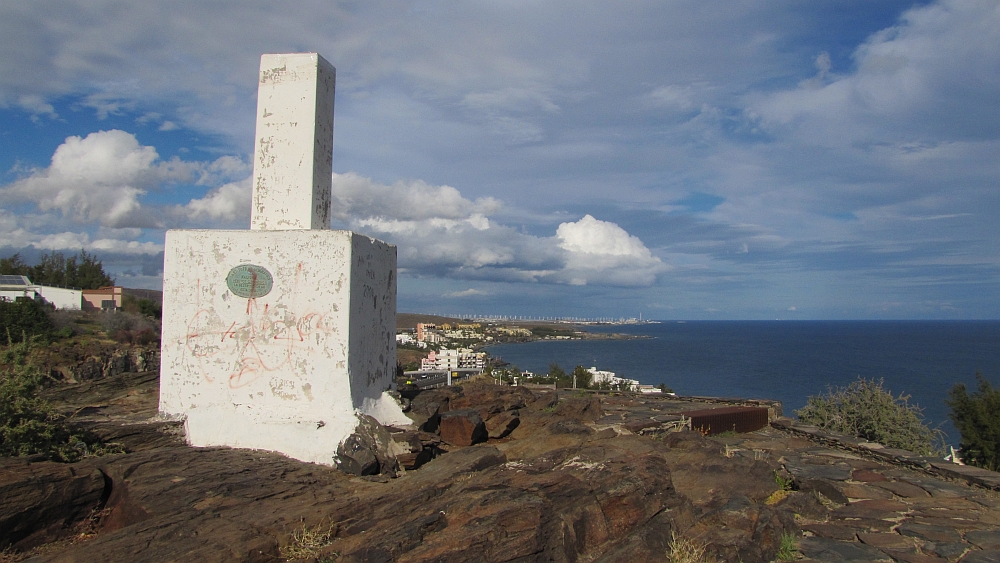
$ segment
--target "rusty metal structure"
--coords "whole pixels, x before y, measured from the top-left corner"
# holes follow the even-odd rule
[[[712,409],[706,409],[677,413],[689,418],[691,430],[696,430],[706,435],[715,435],[730,431],[741,433],[756,431],[767,426],[769,422],[768,409],[763,407],[737,406]]]

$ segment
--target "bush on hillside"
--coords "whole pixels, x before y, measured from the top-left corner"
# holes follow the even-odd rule
[[[5,351],[3,359],[5,363],[12,363],[12,367],[0,372],[0,456],[23,456],[49,452],[55,443],[66,440],[60,427],[54,422],[55,416],[47,403],[37,397],[37,392],[42,386],[43,377],[39,370],[25,363],[29,347],[27,342],[12,345]]]
[[[121,309],[125,312],[141,315],[159,320],[162,316],[162,308],[161,304],[150,299],[146,298],[138,298],[126,292],[123,296]]]
[[[140,344],[149,344],[155,342],[159,339],[159,324],[142,314],[120,311],[101,313],[100,323],[107,336],[121,343]]]
[[[48,312],[48,315],[53,325],[53,333],[58,336],[68,338],[85,332],[81,325],[86,314],[82,311],[77,310],[55,309]]]
[[[32,343],[31,339],[10,346],[4,351],[0,360],[9,366],[0,371],[0,456],[27,456],[41,454],[55,460],[70,462],[91,455],[100,455],[125,451],[117,444],[104,444],[92,437],[69,431],[61,417],[56,414],[49,404],[38,396],[44,381],[43,373],[28,361]]]
[[[856,436],[894,448],[899,448],[923,455],[941,455],[944,434],[939,430],[929,428],[923,418],[922,411],[918,406],[908,404],[909,396],[901,394],[897,397],[883,387],[883,380],[876,381],[860,378],[846,387],[830,388],[825,396],[809,396],[806,406],[794,412],[802,422],[815,425],[832,432]]]
[[[969,394],[964,384],[958,383],[950,390],[949,398],[946,402],[951,409],[950,417],[961,434],[960,448],[962,461],[967,464],[985,468],[996,471],[1000,466],[1000,389],[993,388],[989,382],[982,375],[977,373],[978,388],[976,392]]]
[[[0,299],[0,341],[10,344],[22,342],[24,337],[43,336],[48,335],[54,327],[48,313],[48,309],[46,305],[30,299],[19,299],[15,301],[8,301]]]

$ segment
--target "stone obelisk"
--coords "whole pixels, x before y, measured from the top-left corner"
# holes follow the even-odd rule
[[[358,233],[329,230],[330,215],[335,69],[317,53],[263,55],[260,69],[250,230],[168,230],[165,243],[160,412],[184,419],[187,442],[196,446],[227,446],[277,451],[297,459],[332,465],[338,445],[357,428],[359,414],[369,414],[387,425],[410,422],[386,391],[391,387],[395,368],[396,248]]]

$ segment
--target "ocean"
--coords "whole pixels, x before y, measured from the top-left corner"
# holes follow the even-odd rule
[[[618,375],[654,385],[665,384],[681,395],[693,395],[781,400],[785,415],[794,417],[794,411],[804,406],[808,397],[825,393],[830,386],[846,386],[858,378],[884,379],[884,387],[893,393],[910,395],[910,403],[920,405],[927,423],[944,431],[950,444],[957,447],[960,436],[948,418],[950,410],[944,402],[955,383],[964,383],[970,391],[976,389],[976,372],[986,377],[994,386],[1000,385],[1000,321],[665,321],[655,324],[589,327],[587,331],[621,333],[647,337],[642,339],[549,341],[498,345],[487,348],[489,353],[523,369],[539,373],[547,373],[549,364],[556,363],[568,371],[578,365],[612,371]]]

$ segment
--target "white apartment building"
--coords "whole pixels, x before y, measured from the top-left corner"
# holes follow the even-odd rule
[[[484,334],[468,329],[461,329],[459,330],[452,330],[444,331],[444,336],[451,339],[478,340],[484,340]]]
[[[592,381],[594,385],[605,383],[614,387],[619,386],[626,389],[635,390],[639,388],[639,384],[638,380],[618,377],[614,372],[599,370],[595,367],[592,367],[587,370],[593,375]]]
[[[484,352],[475,352],[470,349],[465,348],[456,350],[443,348],[438,351],[431,351],[427,357],[421,360],[421,370],[446,370],[450,371],[460,369],[482,369],[485,367],[486,355]]]
[[[396,341],[397,345],[408,345],[415,346],[419,348],[426,348],[427,344],[423,342],[418,341],[415,336],[409,333],[396,333]]]

